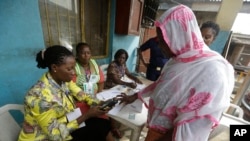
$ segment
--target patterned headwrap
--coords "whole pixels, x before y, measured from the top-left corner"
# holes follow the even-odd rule
[[[167,44],[172,52],[175,54],[173,58],[169,60],[162,70],[161,75],[158,80],[147,87],[138,94],[139,98],[144,102],[144,97],[150,96],[148,108],[148,127],[160,133],[167,134],[169,130],[174,130],[173,134],[172,141],[207,141],[210,131],[219,124],[219,120],[223,111],[229,106],[230,98],[234,85],[234,71],[232,66],[219,54],[209,49],[205,44],[201,36],[201,33],[194,14],[191,9],[183,5],[178,5],[166,11],[155,24],[161,30],[164,40]]]
[[[155,25],[161,29],[163,36],[163,38],[170,48],[170,50],[174,53],[176,57],[175,59],[179,60],[183,62],[190,62],[202,57],[207,56],[213,55],[205,44],[202,37],[199,26],[198,26],[195,15],[193,14],[192,10],[183,5],[179,6],[171,9],[165,12],[158,21],[156,21]]]

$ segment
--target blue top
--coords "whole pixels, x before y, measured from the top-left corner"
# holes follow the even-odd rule
[[[161,50],[158,46],[158,42],[157,37],[153,37],[155,38],[151,38],[142,45],[141,45],[140,49],[142,52],[148,49],[150,49],[150,53],[149,66],[152,67],[157,68],[155,67],[160,67],[162,68],[167,61],[168,60],[163,54]]]

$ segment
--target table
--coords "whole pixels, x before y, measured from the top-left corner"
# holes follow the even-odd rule
[[[124,107],[119,111],[115,114],[108,114],[108,116],[109,116],[122,124],[132,129],[132,133],[130,137],[130,141],[138,141],[140,136],[140,134],[146,122],[147,118],[148,109],[146,108],[144,104],[142,106],[142,111],[139,113],[130,109],[126,107]],[[146,79],[146,78],[140,76],[138,77],[146,86],[152,83],[152,81]],[[123,90],[125,89],[121,90],[121,88],[123,86],[119,86],[119,85],[114,88],[111,89],[115,90],[113,89],[118,89],[121,91],[125,91]],[[99,98],[97,93],[97,97],[98,99],[102,99],[105,97],[100,96]],[[114,91],[113,91],[111,92],[116,92]]]

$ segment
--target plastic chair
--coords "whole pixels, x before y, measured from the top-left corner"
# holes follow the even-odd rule
[[[105,80],[106,82],[107,74],[107,69],[109,65],[110,64],[104,64],[100,66],[100,67],[103,72]]]
[[[242,109],[242,108],[237,105],[231,103],[229,107],[235,109],[235,113],[237,113],[236,115],[232,115],[225,112],[223,113],[221,117],[219,126],[214,129],[211,133],[209,137],[209,141],[228,140],[229,140],[229,129],[230,125],[249,125],[250,123],[250,122],[247,121],[243,119],[243,115],[244,113]]]
[[[17,122],[11,114],[10,111],[15,110],[19,111],[23,114],[24,114],[24,110],[23,105],[15,104],[8,104],[1,107],[0,108],[0,141],[17,141],[18,136],[21,129],[20,125]]]

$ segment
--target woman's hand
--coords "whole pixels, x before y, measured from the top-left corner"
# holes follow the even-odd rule
[[[133,102],[138,98],[137,93],[134,94],[129,96],[124,93],[121,93],[121,95],[118,95],[116,98],[121,101],[120,102],[119,104],[125,103],[123,104],[129,104]]]
[[[137,84],[133,82],[131,82],[127,84],[127,86],[133,88],[133,89],[137,87]]]
[[[143,84],[141,80],[137,78],[135,80],[136,83]]]
[[[85,112],[85,116],[89,117],[88,118],[101,116],[102,115],[106,114],[110,109],[105,110],[101,110],[100,107],[101,106],[94,106],[90,108],[87,112],[86,114]]]

